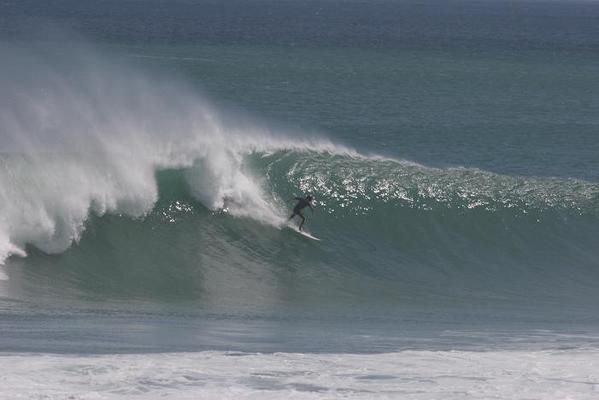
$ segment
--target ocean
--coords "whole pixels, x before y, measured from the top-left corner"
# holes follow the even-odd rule
[[[506,0],[301,0],[104,0],[19,0],[0,3],[0,399],[594,399],[599,397],[599,6],[596,1]],[[295,196],[314,195],[314,212],[306,211],[306,229],[322,241],[308,240],[288,227]]]

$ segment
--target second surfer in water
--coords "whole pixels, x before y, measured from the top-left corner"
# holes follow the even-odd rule
[[[288,220],[292,220],[294,216],[298,215],[302,219],[298,229],[302,231],[305,222],[305,218],[301,212],[301,210],[307,206],[309,206],[313,214],[314,210],[311,201],[314,199],[309,194],[306,198],[296,197],[295,198],[298,202],[293,209],[293,213]]]

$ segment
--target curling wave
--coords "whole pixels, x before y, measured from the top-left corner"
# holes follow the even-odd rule
[[[8,274],[31,273],[59,287],[79,287],[83,292],[109,290],[112,294],[150,296],[206,296],[239,303],[268,301],[267,293],[283,286],[287,301],[312,301],[335,293],[343,298],[405,298],[448,295],[453,299],[480,295],[512,298],[533,292],[596,297],[596,290],[585,278],[598,274],[599,184],[572,179],[503,176],[481,170],[461,168],[431,168],[405,161],[363,154],[314,135],[288,135],[248,117],[216,110],[206,100],[180,83],[143,73],[82,50],[67,59],[45,54],[42,70],[39,58],[11,49],[0,49],[8,62],[0,66],[0,134],[2,149],[0,163],[0,261],[26,268],[8,270]],[[316,197],[316,214],[307,224],[324,241],[316,245],[284,229],[293,196],[309,193]],[[286,281],[289,270],[303,275],[299,282]]]

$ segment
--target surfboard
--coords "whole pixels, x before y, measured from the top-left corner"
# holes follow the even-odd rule
[[[315,236],[314,236],[308,232],[304,231],[300,231],[298,228],[293,226],[289,226],[290,230],[291,229],[302,236],[303,236],[312,240],[319,241],[321,241],[321,239]]]

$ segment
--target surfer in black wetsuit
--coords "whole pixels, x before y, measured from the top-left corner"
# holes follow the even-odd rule
[[[314,210],[311,202],[314,198],[309,195],[305,198],[297,197],[293,198],[298,201],[293,210],[293,214],[290,216],[289,220],[293,219],[293,217],[297,215],[301,218],[301,222],[298,229],[301,231],[305,222],[305,218],[302,213],[301,210],[307,206],[309,206],[313,214]]]

